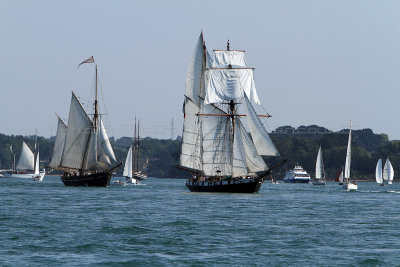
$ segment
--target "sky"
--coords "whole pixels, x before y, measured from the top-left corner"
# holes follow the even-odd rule
[[[203,31],[208,50],[224,49],[229,38],[232,49],[245,49],[247,65],[255,68],[254,74],[257,91],[262,105],[273,116],[265,123],[269,131],[284,125],[298,126],[316,124],[335,131],[348,127],[351,118],[354,129],[370,128],[376,133],[387,133],[392,141],[400,139],[399,106],[400,88],[400,1],[394,0],[328,0],[196,1],[126,1],[76,0],[68,1],[46,0],[0,0],[0,7],[0,126],[0,134],[34,135],[36,128],[39,135],[48,137],[56,135],[57,120],[55,113],[67,121],[72,89],[85,104],[93,95],[94,64],[86,64],[77,69],[78,64],[93,55],[98,66],[101,89],[100,101],[109,135],[117,138],[133,135],[133,124],[135,116],[140,120],[142,137],[171,138],[171,121],[173,121],[173,138],[181,134],[183,118],[182,109],[186,71],[200,32]]]

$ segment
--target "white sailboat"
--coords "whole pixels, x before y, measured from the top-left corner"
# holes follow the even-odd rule
[[[394,175],[394,172],[393,167],[388,157],[387,159],[384,166],[383,173],[383,179],[385,182],[386,180],[388,184],[392,184],[393,179]]]
[[[376,182],[382,186],[384,185],[383,175],[382,170],[383,172],[382,167],[382,159],[379,159],[376,166]]]
[[[26,143],[23,140],[21,154],[18,162],[16,168],[15,172],[11,174],[11,177],[16,178],[32,179],[32,178],[36,177],[40,177],[40,181],[44,179],[43,178],[45,174],[45,170],[41,171],[39,169],[39,149],[37,149],[37,152],[36,159],[34,154]],[[37,145],[37,140],[35,143],[35,148]]]
[[[32,178],[35,181],[43,181],[45,174],[45,170],[44,168],[42,172],[40,172],[39,167],[40,160],[39,155],[39,147],[38,150],[35,162],[34,172]]]
[[[358,187],[357,183],[353,180],[354,181],[351,181],[350,176],[351,156],[351,134],[352,132],[351,125],[352,127],[351,122],[350,120],[350,127],[348,139],[348,143],[346,155],[345,169],[344,176],[344,182],[342,186],[342,187],[348,191],[352,190],[356,190],[359,188]]]
[[[326,185],[326,181],[324,168],[322,155],[322,151],[321,146],[320,146],[317,157],[316,163],[315,178],[312,182],[313,185]]]
[[[132,165],[133,154],[133,150],[132,145],[131,145],[128,151],[127,156],[126,158],[123,172],[123,176],[126,177],[126,181],[133,184],[138,184],[139,182],[138,180],[133,177]]]

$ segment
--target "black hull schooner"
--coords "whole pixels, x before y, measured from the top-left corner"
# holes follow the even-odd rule
[[[104,187],[108,187],[110,184],[111,177],[112,173],[110,172],[97,172],[99,173],[95,173],[86,175],[73,175],[65,174],[61,176],[61,180],[64,184],[66,186],[85,186]]]
[[[58,119],[57,133],[52,156],[49,166],[54,169],[63,171],[64,173],[61,179],[65,186],[88,186],[105,187],[109,186],[111,177],[113,170],[122,165],[121,163],[110,169],[112,163],[117,161],[110,142],[101,116],[98,109],[98,73],[96,64],[95,71],[95,89],[94,112],[92,120],[73,91],[72,94],[69,116],[67,125],[59,116]],[[78,67],[85,63],[94,63],[93,56],[81,63]]]

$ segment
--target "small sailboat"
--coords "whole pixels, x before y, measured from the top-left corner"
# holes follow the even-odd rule
[[[382,169],[382,159],[379,159],[376,166],[376,182],[382,186],[384,186],[384,183]]]
[[[228,40],[227,50],[214,50],[214,58],[209,57],[201,32],[188,69],[186,79],[186,90],[184,104],[184,120],[180,164],[179,168],[192,173],[192,178],[186,181],[187,188],[193,192],[216,192],[249,193],[258,192],[264,180],[273,169],[286,161],[282,161],[269,169],[260,155],[278,156],[279,154],[253,107],[253,103],[260,105],[253,78],[253,69],[247,66],[243,50],[231,50]],[[242,116],[247,116],[248,130],[245,129],[241,120]],[[241,106],[243,110],[243,114],[239,113]],[[266,117],[270,115],[260,115]]]
[[[312,182],[313,185],[326,185],[326,180],[324,168],[322,154],[322,150],[320,145],[319,149],[316,162],[315,178]]]
[[[72,95],[68,122],[67,126],[59,117],[58,123],[56,139],[50,164],[51,168],[64,171],[61,180],[65,186],[100,186],[102,187],[109,186],[111,177],[113,170],[122,165],[122,162],[111,168],[111,160],[116,161],[114,153],[101,117],[99,114],[97,97],[98,95],[98,73],[96,64],[95,73],[95,89],[94,112],[92,120],[84,109],[73,91]],[[86,63],[94,63],[93,57],[88,58],[79,65]]]
[[[352,131],[351,124],[351,120],[350,122],[350,127],[348,139],[348,143],[346,155],[345,169],[344,174],[344,179],[342,187],[348,191],[353,191],[358,189],[358,185],[357,185],[356,181],[350,179],[350,175],[351,157],[351,135]]]
[[[143,180],[147,179],[147,174],[142,171],[141,161],[140,134],[139,135],[140,122],[136,120],[136,116],[135,118],[135,122],[134,135],[132,147],[133,149],[133,172],[132,177],[136,179],[137,180]]]
[[[126,177],[126,182],[133,184],[137,184],[140,182],[135,178],[133,177],[132,164],[132,160],[133,148],[132,150],[133,145],[131,144],[129,148],[128,153],[126,158],[123,172],[123,176]]]
[[[36,157],[27,144],[23,141],[21,153],[16,169],[10,176],[14,178],[18,178],[33,179],[37,181],[42,181],[45,175],[45,168],[41,172],[39,169],[39,165],[40,161],[39,156],[39,147],[37,143],[37,136],[36,138],[35,145],[35,149]]]
[[[388,185],[392,184],[393,179],[394,175],[394,172],[393,167],[388,157],[387,159],[384,166],[383,173],[383,180],[386,181],[387,181]]]

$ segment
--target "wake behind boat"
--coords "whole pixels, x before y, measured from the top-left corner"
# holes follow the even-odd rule
[[[114,153],[108,138],[108,136],[102,120],[99,114],[97,96],[97,87],[98,77],[96,64],[95,73],[95,90],[94,113],[92,120],[82,106],[76,95],[72,92],[71,104],[67,126],[59,117],[56,139],[50,164],[52,168],[64,171],[61,180],[65,186],[100,186],[102,187],[109,186],[111,177],[113,170],[119,167],[121,163],[111,168],[111,160],[116,161]],[[93,56],[80,64],[87,63],[94,63]]]
[[[179,168],[192,172],[192,178],[185,182],[187,187],[191,192],[220,192],[251,193],[258,192],[263,181],[270,171],[284,162],[280,162],[272,168],[268,168],[261,156],[280,156],[254,109],[253,104],[260,105],[253,79],[253,69],[246,66],[243,50],[230,50],[229,40],[226,50],[214,50],[214,58],[209,56],[201,33],[188,69],[186,80],[186,91],[184,105],[184,121],[182,147]],[[251,138],[241,121],[241,116],[247,116],[247,122]]]

